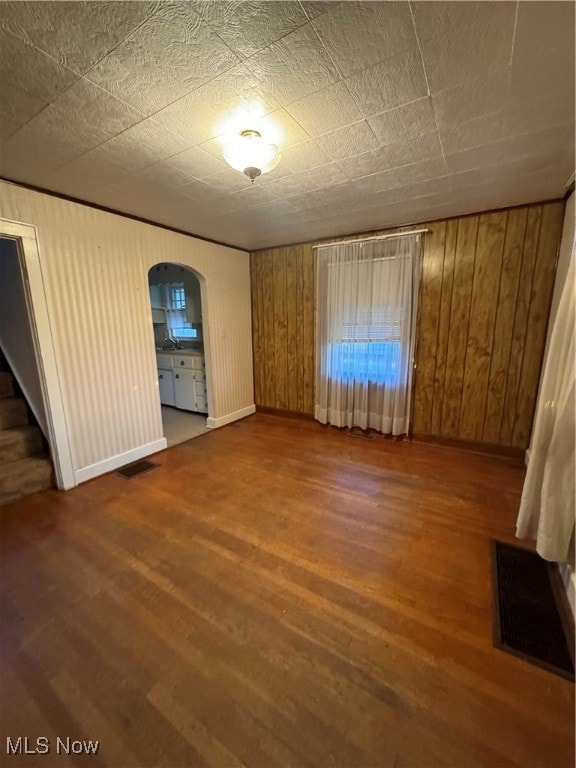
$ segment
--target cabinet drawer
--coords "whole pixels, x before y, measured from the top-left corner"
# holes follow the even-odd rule
[[[206,384],[205,380],[197,381],[195,379],[194,385],[195,391],[197,396],[204,397],[204,399],[207,395],[207,391]]]
[[[201,370],[205,368],[204,356],[199,355],[191,357],[192,363],[192,367],[196,369],[200,369]]]
[[[173,365],[174,369],[180,368],[191,369],[193,368],[193,358],[189,356],[173,356],[172,361],[173,359]]]
[[[157,367],[165,369],[172,368],[172,356],[168,354],[157,354],[156,357],[157,363]]]

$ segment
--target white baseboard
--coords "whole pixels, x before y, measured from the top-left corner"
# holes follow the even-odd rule
[[[88,466],[75,471],[75,481],[79,484],[93,478],[112,471],[151,454],[158,452],[167,448],[167,442],[166,437],[162,439],[146,444],[130,451],[125,452]]]
[[[256,409],[256,405],[252,405],[218,418],[213,418],[209,417],[206,424],[207,428],[217,428],[238,420],[255,413]]]
[[[576,574],[571,567],[569,563],[565,562],[559,564],[559,568],[563,583],[567,594],[569,604],[576,621]]]

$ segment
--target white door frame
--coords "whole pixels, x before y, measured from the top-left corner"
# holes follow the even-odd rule
[[[45,405],[48,428],[48,438],[58,488],[68,489],[77,485],[74,471],[59,374],[53,342],[51,326],[42,272],[36,226],[0,218],[0,236],[16,241],[23,280],[37,366]]]

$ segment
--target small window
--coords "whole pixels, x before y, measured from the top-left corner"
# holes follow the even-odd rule
[[[378,383],[396,385],[399,381],[399,369],[401,365],[401,330],[403,319],[403,307],[376,305],[357,307],[344,307],[336,320],[329,352],[331,359],[331,369],[334,376],[342,380],[360,379]]]
[[[172,287],[170,294],[170,308],[176,310],[184,310],[186,307],[186,301],[185,290],[183,286],[179,287]]]
[[[194,339],[198,338],[198,329],[190,327],[182,326],[172,326],[171,331],[171,335],[175,338],[190,339]]]

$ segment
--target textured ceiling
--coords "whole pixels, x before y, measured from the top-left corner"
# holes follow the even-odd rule
[[[378,228],[562,196],[574,169],[574,3],[570,2],[230,2],[0,2],[0,175],[242,247],[256,248]],[[258,128],[278,144],[283,155],[278,167],[252,184],[222,161],[222,138],[231,127]]]

